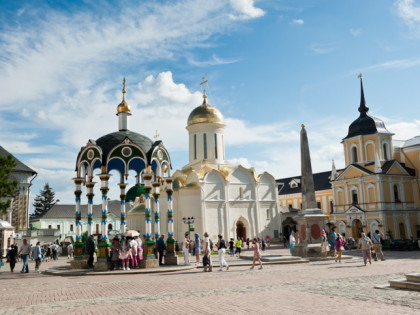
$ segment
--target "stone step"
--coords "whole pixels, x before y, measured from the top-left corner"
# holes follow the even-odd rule
[[[416,282],[407,281],[406,279],[402,279],[398,280],[391,280],[389,281],[390,287],[394,288],[410,290],[416,291],[420,291],[420,283]]]
[[[416,273],[417,274],[406,274],[406,277],[407,281],[412,282],[420,283],[420,274]]]

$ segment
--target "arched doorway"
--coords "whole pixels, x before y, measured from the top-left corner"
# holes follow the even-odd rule
[[[362,231],[363,233],[363,229],[361,221],[357,219],[354,219],[352,223],[352,237],[355,239],[359,239],[361,236]]]
[[[405,227],[404,223],[401,222],[399,225],[400,240],[401,239],[406,239]]]
[[[296,232],[296,230],[297,222],[290,217],[289,217],[285,219],[282,224],[283,228],[283,235],[285,235],[288,240],[292,231]]]
[[[236,235],[237,239],[242,238],[244,240],[246,240],[246,228],[244,222],[238,220],[236,224]]]

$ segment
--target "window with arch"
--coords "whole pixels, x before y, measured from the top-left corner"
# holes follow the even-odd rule
[[[205,132],[203,135],[204,152],[204,159],[207,159],[207,138]]]
[[[266,216],[267,220],[270,220],[271,219],[270,210],[271,209],[267,209],[266,212]]]
[[[374,161],[375,159],[375,147],[373,142],[372,141],[368,141],[370,142],[367,142],[365,148],[366,160],[369,161]]]
[[[357,146],[356,148],[355,146],[351,148],[352,163],[357,163],[358,161]]]
[[[383,143],[383,154],[384,160],[388,160],[389,159],[388,154],[388,145],[387,143]]]
[[[216,160],[218,158],[217,143],[217,134],[214,134],[214,142],[215,156]]]
[[[393,188],[394,196],[395,203],[396,202],[401,202],[400,199],[398,186],[396,183]]]
[[[194,138],[194,159],[197,159],[197,136],[195,133]]]
[[[108,230],[112,230],[113,227],[111,223],[109,224],[108,225]]]
[[[357,205],[359,203],[358,198],[358,194],[357,189],[353,189],[352,191],[351,189],[352,203],[353,205]]]
[[[344,204],[343,197],[343,192],[344,191],[340,190],[338,191],[337,192],[337,201],[339,205],[343,205]]]
[[[99,230],[100,232],[99,228],[99,224],[96,224],[96,234],[99,234]]]

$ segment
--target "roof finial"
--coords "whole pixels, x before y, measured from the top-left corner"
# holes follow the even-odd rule
[[[157,141],[160,135],[158,134],[158,130],[156,130],[156,132],[154,136],[155,141]]]
[[[360,78],[361,86],[361,98],[360,105],[358,109],[358,112],[359,110],[361,116],[366,116],[369,109],[366,105],[364,94],[363,85],[362,76],[361,72],[358,76],[359,80]]]
[[[206,85],[204,84],[208,83],[208,81],[207,79],[206,81],[204,76],[202,77],[203,81],[199,84],[203,86],[203,98],[206,98],[207,97],[206,92]]]
[[[123,95],[123,101],[125,101],[125,92],[126,94],[125,86],[126,80],[124,76],[123,81],[123,87],[122,91]]]

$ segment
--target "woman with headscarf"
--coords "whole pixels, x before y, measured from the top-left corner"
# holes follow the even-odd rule
[[[290,254],[292,254],[292,249],[295,245],[296,242],[294,234],[296,233],[293,230],[290,235],[289,242],[290,250]]]
[[[321,242],[322,252],[324,257],[327,257],[328,253],[330,249],[327,236],[325,231],[324,228],[321,232],[321,236],[322,238]]]
[[[198,266],[200,264],[200,260],[201,244],[200,237],[198,233],[195,233],[194,248],[194,250],[196,258],[196,265]]]

